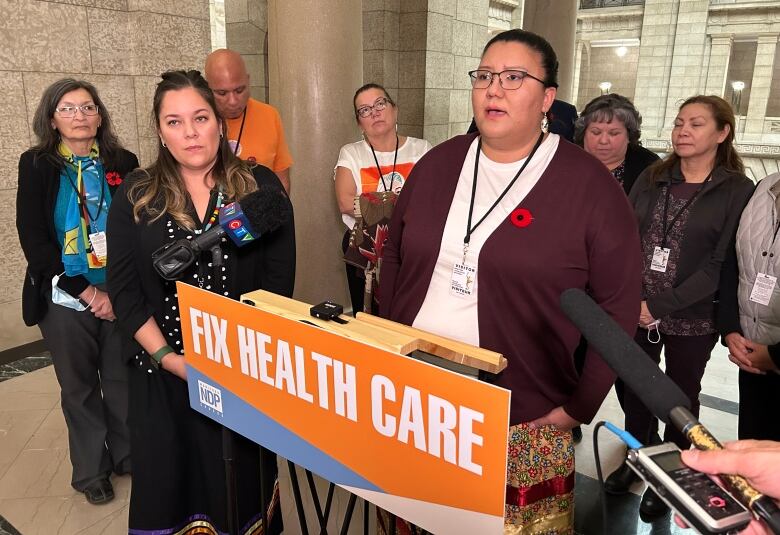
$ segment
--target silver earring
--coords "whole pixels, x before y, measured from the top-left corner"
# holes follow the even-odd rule
[[[549,124],[548,119],[546,113],[542,112],[541,126],[541,130],[545,133],[547,133],[549,128]]]
[[[165,142],[164,142],[162,138],[160,138],[161,143],[164,148],[167,148],[167,146]]]

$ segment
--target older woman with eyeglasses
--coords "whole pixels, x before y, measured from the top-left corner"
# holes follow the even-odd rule
[[[139,166],[136,156],[122,148],[113,131],[110,116],[93,85],[84,81],[63,78],[45,89],[34,116],[33,129],[39,142],[20,157],[16,212],[16,220],[20,243],[28,263],[23,289],[23,314],[26,325],[38,325],[50,351],[61,392],[61,405],[68,431],[70,456],[73,467],[71,483],[92,504],[106,503],[115,497],[109,478],[112,472],[122,474],[130,472],[130,449],[127,422],[127,371],[120,357],[121,337],[114,323],[115,315],[105,287],[107,265],[106,224],[114,193],[126,174]]]
[[[408,325],[503,353],[509,365],[494,381],[513,392],[510,409],[505,532],[572,533],[573,516],[574,455],[571,428],[593,418],[616,377],[594,350],[588,350],[581,375],[575,368],[573,354],[581,335],[560,309],[560,293],[569,288],[587,289],[594,300],[632,336],[636,328],[641,283],[637,225],[623,191],[601,162],[565,140],[544,130],[545,116],[556,96],[557,58],[550,44],[537,34],[517,29],[496,34],[486,45],[478,68],[471,72],[473,110],[480,134],[458,136],[437,146],[418,162],[399,198],[392,218],[380,283],[382,316]]]
[[[383,86],[370,83],[358,88],[353,99],[355,118],[363,134],[363,140],[344,145],[341,149],[334,173],[336,194],[343,221],[347,228],[341,248],[346,252],[351,232],[355,225],[355,198],[363,193],[376,192],[400,192],[415,164],[431,147],[426,140],[397,134],[397,106]],[[346,270],[353,312],[364,311],[364,295],[365,279],[362,270],[347,263]]]

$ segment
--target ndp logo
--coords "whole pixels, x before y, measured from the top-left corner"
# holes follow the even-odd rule
[[[202,404],[223,415],[221,390],[199,380],[198,381],[199,399]]]

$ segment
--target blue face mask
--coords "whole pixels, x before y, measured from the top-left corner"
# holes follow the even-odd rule
[[[86,308],[79,299],[75,298],[57,286],[59,279],[64,273],[56,275],[52,278],[52,303],[79,311],[85,311]]]

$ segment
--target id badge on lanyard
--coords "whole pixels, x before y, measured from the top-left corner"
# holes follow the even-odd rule
[[[470,297],[475,290],[476,274],[477,269],[475,265],[468,264],[465,259],[462,262],[453,264],[450,286],[450,294],[462,298]]]
[[[659,272],[666,272],[668,264],[670,253],[670,248],[665,247],[655,246],[650,268],[651,270]]]
[[[105,231],[99,231],[88,234],[88,236],[94,255],[97,257],[100,264],[105,265],[107,258],[107,240]]]

